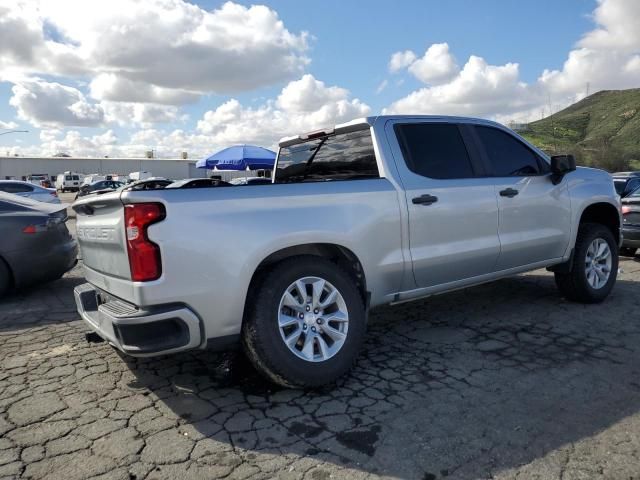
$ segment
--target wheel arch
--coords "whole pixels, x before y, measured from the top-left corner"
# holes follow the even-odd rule
[[[333,243],[309,243],[286,247],[271,253],[261,261],[255,270],[251,278],[245,299],[244,311],[247,312],[247,307],[250,300],[250,296],[249,292],[253,291],[262,281],[270,269],[277,264],[289,258],[299,256],[305,255],[322,257],[331,261],[340,267],[351,276],[362,296],[364,304],[368,307],[370,297],[370,293],[367,289],[366,278],[362,263],[353,251],[346,247]]]
[[[589,205],[584,208],[581,214],[579,224],[588,223],[597,223],[606,226],[612,233],[619,244],[620,238],[620,211],[613,204],[605,202],[597,202]]]
[[[9,273],[9,288],[16,287],[17,287],[14,271],[13,271],[12,267],[8,261],[1,255],[0,256],[0,264],[3,264],[7,269]]]

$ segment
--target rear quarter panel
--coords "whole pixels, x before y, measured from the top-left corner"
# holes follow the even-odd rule
[[[399,291],[404,265],[401,244],[400,212],[396,189],[385,179],[230,187],[224,188],[147,191],[122,194],[123,203],[159,201],[166,205],[166,219],[148,228],[149,238],[161,247],[163,270],[161,278],[152,282],[134,283],[128,299],[139,305],[180,302],[190,305],[203,319],[207,337],[239,333],[249,283],[259,264],[272,253],[288,247],[312,243],[332,243],[348,248],[357,256],[363,266],[373,304],[381,303],[387,296]]]

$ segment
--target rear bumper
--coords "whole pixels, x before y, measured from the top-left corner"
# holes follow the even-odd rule
[[[147,357],[173,353],[194,349],[201,346],[203,329],[200,319],[185,305],[169,305],[142,309],[121,301],[110,299],[103,304],[99,300],[101,292],[87,282],[76,287],[74,291],[78,312],[89,327],[101,337],[126,354],[138,357]]]
[[[622,231],[623,239],[622,246],[628,248],[640,248],[640,226],[623,226]]]
[[[16,286],[23,287],[36,283],[55,279],[60,277],[75,266],[77,262],[77,243],[69,237],[69,241],[50,245],[43,245],[42,251],[22,250],[12,252],[6,257],[12,269]]]

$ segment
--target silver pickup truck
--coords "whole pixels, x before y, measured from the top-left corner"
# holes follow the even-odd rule
[[[72,206],[77,213],[77,231],[87,283],[75,289],[78,310],[88,326],[98,335],[123,352],[135,356],[153,356],[193,349],[224,348],[240,343],[258,370],[275,382],[289,386],[316,386],[331,382],[351,369],[365,336],[368,310],[374,306],[403,302],[483,283],[542,267],[553,270],[561,294],[573,301],[591,303],[603,301],[616,283],[620,234],[620,204],[611,176],[603,171],[576,167],[572,156],[548,157],[513,132],[494,122],[468,118],[417,116],[382,116],[360,119],[328,129],[282,139],[272,184],[190,189],[125,190],[82,198]]]

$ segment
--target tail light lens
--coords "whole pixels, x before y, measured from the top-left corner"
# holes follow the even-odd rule
[[[150,281],[159,278],[162,272],[161,256],[158,245],[149,240],[147,230],[150,225],[162,221],[165,217],[165,210],[163,205],[159,203],[138,203],[125,205],[125,223],[127,247],[132,281]]]
[[[25,234],[34,234],[46,231],[47,229],[47,225],[28,225],[21,230]]]

